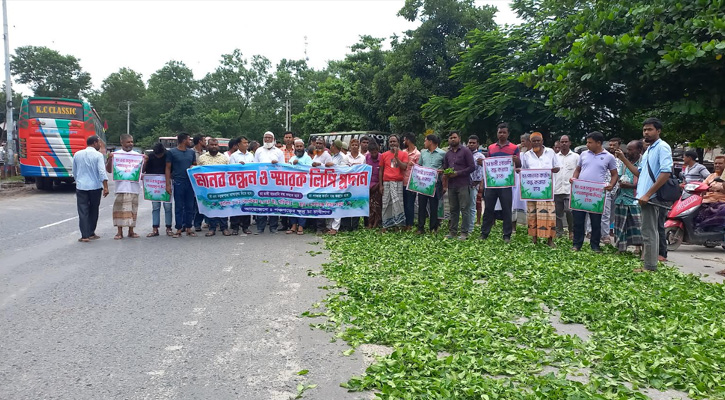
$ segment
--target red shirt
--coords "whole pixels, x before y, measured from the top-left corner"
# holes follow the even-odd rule
[[[391,167],[392,160],[394,159],[394,155],[392,151],[388,151],[383,154],[379,157],[381,158],[380,163],[382,169],[384,166],[383,179],[384,182],[389,181],[403,181],[404,174],[400,167]],[[407,164],[408,160],[408,156],[406,151],[398,150],[398,159],[402,162]]]

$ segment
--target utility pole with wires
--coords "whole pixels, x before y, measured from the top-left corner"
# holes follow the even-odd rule
[[[290,131],[291,127],[291,102],[288,98],[285,102],[285,129],[286,131]]]
[[[127,127],[126,134],[130,135],[130,106],[132,102],[130,101],[126,101],[127,111]]]
[[[5,129],[7,133],[7,147],[8,149],[6,153],[7,161],[7,165],[11,165],[15,166],[15,156],[14,158],[15,149],[13,111],[10,64],[9,47],[9,40],[7,16],[7,7],[6,0],[2,0],[3,16],[4,44],[5,70],[6,118],[5,125]]]

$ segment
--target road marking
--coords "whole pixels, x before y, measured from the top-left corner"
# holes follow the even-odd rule
[[[164,349],[167,351],[175,351],[179,350],[183,348],[183,346],[179,345],[177,346],[168,346]]]
[[[157,376],[161,376],[165,374],[165,371],[163,370],[156,370],[158,371],[153,371],[147,372],[148,375]]]
[[[209,293],[205,293],[206,298],[207,297],[210,298],[216,295],[218,293],[214,292],[207,292]]]
[[[202,314],[205,310],[207,308],[203,307],[193,308],[193,312],[197,314]]]
[[[186,321],[188,322],[184,322],[183,325],[188,326],[193,326],[197,325],[198,321]]]
[[[76,217],[73,217],[66,219],[53,223],[43,226],[39,228],[40,230],[44,229],[61,224],[78,218],[78,216],[74,216]]]
[[[230,272],[232,271],[234,267],[233,266],[229,266],[229,267],[224,268],[224,272]]]

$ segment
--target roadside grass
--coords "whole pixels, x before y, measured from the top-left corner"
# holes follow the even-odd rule
[[[392,347],[392,354],[379,358],[362,374],[341,385],[353,391],[373,390],[381,398],[535,399],[647,399],[640,388],[675,389],[694,398],[725,399],[725,291],[723,285],[707,283],[666,266],[656,273],[633,273],[640,264],[636,257],[619,255],[609,245],[603,254],[570,251],[571,242],[557,238],[558,249],[533,244],[521,229],[509,245],[504,244],[496,227],[487,242],[446,240],[439,234],[388,233],[366,230],[325,238],[332,260],[323,266],[323,274],[335,282],[320,308],[308,311],[307,316],[325,315],[327,322],[313,326],[334,332],[354,348],[366,343]],[[551,322],[554,313],[565,323],[583,324],[591,333],[586,341],[574,335],[560,335]]]

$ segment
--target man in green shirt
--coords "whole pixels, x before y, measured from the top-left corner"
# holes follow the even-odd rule
[[[439,225],[438,212],[439,200],[443,195],[442,184],[440,177],[445,156],[445,152],[438,147],[440,140],[438,136],[431,134],[426,137],[424,143],[425,150],[422,151],[418,163],[421,167],[433,168],[437,170],[439,175],[434,197],[425,196],[427,195],[418,194],[418,203],[419,207],[418,214],[418,227],[417,232],[420,234],[424,233],[425,222],[428,215],[428,209],[430,209],[430,218],[429,227],[431,232],[437,232]]]

